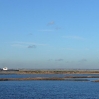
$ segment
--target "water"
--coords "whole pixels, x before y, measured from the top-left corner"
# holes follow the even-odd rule
[[[83,82],[71,81],[1,81],[0,84],[0,99],[99,99],[99,83],[89,82],[91,81],[87,82]]]
[[[87,82],[81,81],[0,81],[0,99],[99,99],[99,83],[92,82],[90,81],[95,80],[99,78],[87,78],[87,79],[91,80]],[[9,74],[11,75],[0,75],[0,78],[19,78],[36,77],[59,77],[72,76],[76,76],[78,75],[76,74],[68,74],[70,75],[64,74],[25,74],[21,75],[11,74],[13,75]],[[83,74],[77,76],[97,76],[98,77],[99,75],[94,74],[82,75]]]
[[[60,77],[73,76],[86,76],[84,77],[89,76],[97,76],[95,77],[99,78],[99,74],[0,74],[0,78],[23,78],[34,77],[32,78],[37,77]]]

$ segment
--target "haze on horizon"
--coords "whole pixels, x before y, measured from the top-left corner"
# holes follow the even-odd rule
[[[55,69],[62,68],[71,68],[76,69],[74,68],[85,69],[99,69],[99,15],[99,0],[0,0],[0,46],[1,44],[0,53],[0,68],[7,66],[9,68],[36,68],[40,69],[45,68],[57,68]]]

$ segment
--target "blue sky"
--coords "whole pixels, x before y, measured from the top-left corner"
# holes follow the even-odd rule
[[[99,39],[99,0],[0,0],[0,46],[1,44],[0,53],[0,66],[1,68],[5,66],[9,68],[38,68],[36,69],[45,68],[49,68],[51,69],[56,68],[77,69],[75,68],[82,69],[99,69],[99,43],[98,45]]]

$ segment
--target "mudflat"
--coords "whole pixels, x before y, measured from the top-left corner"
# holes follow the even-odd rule
[[[4,70],[0,71],[0,74],[99,74],[99,70],[24,70],[12,71],[14,70],[10,71],[9,70],[5,71],[2,71]]]
[[[71,75],[64,77],[37,77],[33,78],[29,77],[25,78],[0,78],[0,81],[17,81],[32,80],[59,80],[74,81],[88,81],[90,80],[84,78],[99,78],[99,76],[95,75],[90,75],[92,76],[87,75],[81,76],[80,74],[99,74],[99,70],[25,70],[11,71],[7,70],[9,71],[0,71],[0,75],[16,74],[78,74],[77,76]],[[95,80],[97,81],[93,81],[95,82],[99,82],[99,80]]]

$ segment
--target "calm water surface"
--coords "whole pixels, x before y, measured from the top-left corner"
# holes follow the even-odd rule
[[[91,81],[85,82],[69,81],[1,81],[0,84],[0,99],[99,99],[99,83],[89,82]]]
[[[99,74],[6,74],[8,75],[4,74],[2,74],[1,73],[0,78],[21,78],[34,77],[60,77],[73,76],[97,76],[99,79]]]

